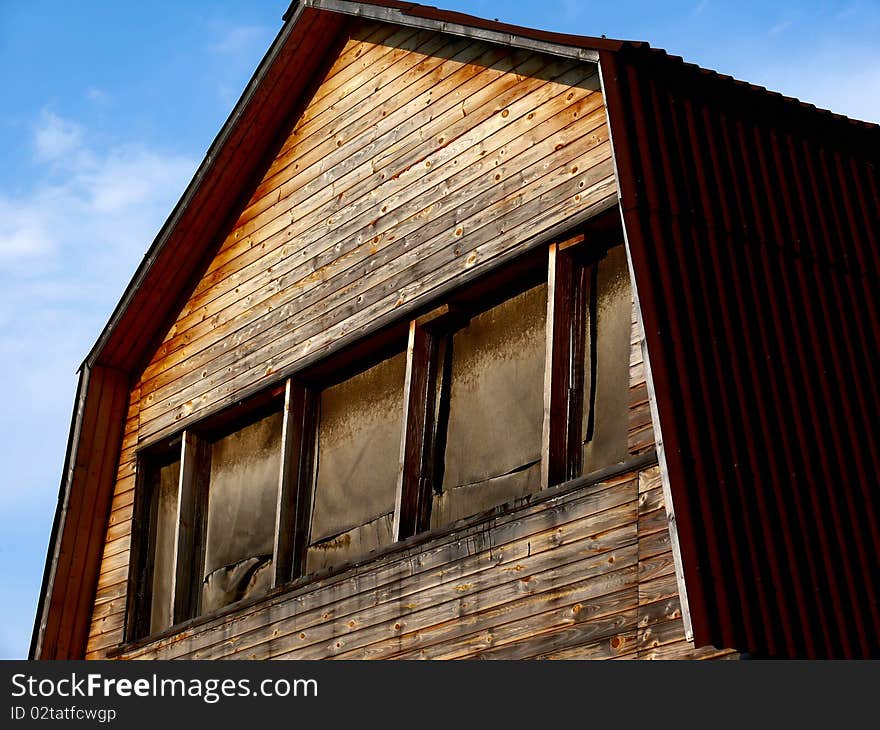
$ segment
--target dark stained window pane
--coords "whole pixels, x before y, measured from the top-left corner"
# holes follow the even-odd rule
[[[265,592],[269,587],[270,568],[273,550],[281,451],[282,413],[275,412],[214,442],[211,448],[204,583],[201,612],[205,613],[233,602]]]
[[[354,560],[392,541],[392,520],[399,467],[406,355],[401,353],[321,393],[317,448],[318,454],[311,529],[306,571],[313,572]]]
[[[543,392],[547,288],[545,284],[526,291],[472,318],[468,325],[453,335],[448,419],[442,492],[434,496],[430,526],[437,527],[538,490],[540,486],[540,463],[543,417]]]

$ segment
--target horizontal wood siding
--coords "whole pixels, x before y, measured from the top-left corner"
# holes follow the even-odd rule
[[[352,659],[411,658],[709,658],[733,653],[694,649],[684,637],[657,467],[570,491],[540,502],[496,510],[483,521],[417,546],[402,549],[368,563],[195,626],[126,654],[124,658],[329,658]]]
[[[595,66],[428,32],[365,24],[357,29],[290,133],[141,377],[140,442],[180,428],[180,423],[222,406],[353,333],[361,331],[466,272],[482,269],[500,256],[593,207],[598,211],[617,199],[605,115]]]
[[[181,423],[213,410],[349,333],[369,328],[375,320],[494,259],[582,212],[612,204],[616,196],[604,110],[594,66],[381,24],[357,27],[292,131],[280,142],[278,153],[138,382],[133,386],[91,621],[87,658],[103,658],[123,640],[137,445],[180,428]],[[680,619],[663,508],[653,469],[532,503],[499,509],[483,522],[278,595],[131,652],[130,657],[417,658],[689,655]],[[631,363],[631,452],[642,453],[653,445],[640,351],[634,338]]]

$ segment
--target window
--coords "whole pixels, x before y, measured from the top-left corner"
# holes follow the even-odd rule
[[[234,423],[226,417],[185,432],[180,436],[140,455],[135,524],[145,524],[143,535],[133,552],[134,601],[130,607],[130,624],[132,637],[157,633],[185,620],[211,612],[238,601],[265,593],[271,585],[280,466],[282,413],[280,400],[276,398],[236,414]]]
[[[140,453],[134,523],[142,526],[133,544],[127,639],[131,640],[163,632],[182,622],[263,595],[274,588],[364,559],[402,539],[440,527],[626,459],[632,297],[624,250],[617,242],[613,234],[585,233],[537,252],[445,297],[438,306],[412,321],[399,323],[245,402]]]
[[[144,577],[143,593],[149,600],[150,609],[148,630],[151,634],[172,626],[172,604],[176,530],[180,468],[179,454],[169,451],[159,456],[151,463],[145,476],[145,485],[149,495],[149,520],[151,540],[148,549],[149,557],[145,564],[147,571]]]
[[[449,317],[428,325],[437,363],[413,363],[431,373],[434,402],[432,451],[413,487],[431,492],[422,496],[430,515],[424,515],[419,529],[442,527],[456,520],[539,490],[543,415],[543,392],[546,337],[547,287],[544,283],[477,305],[454,301]]]
[[[550,419],[546,483],[561,483],[621,461],[627,456],[627,409],[629,385],[629,355],[631,336],[632,296],[624,246],[584,245],[583,236],[569,242],[552,247],[550,265],[554,302],[550,346],[551,387],[546,395]]]
[[[271,585],[271,576],[281,452],[282,413],[276,410],[240,428],[219,436],[210,442],[205,550],[201,581],[201,603],[198,613],[206,613],[243,599],[266,592]]]
[[[400,353],[321,391],[317,433],[317,469],[306,572],[311,573],[349,562],[394,541],[392,526],[398,473],[406,360],[405,353]]]

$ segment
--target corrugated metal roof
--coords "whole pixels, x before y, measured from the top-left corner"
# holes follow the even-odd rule
[[[880,655],[880,528],[880,438],[880,401],[876,372],[880,340],[876,291],[880,282],[880,130],[703,70],[654,50],[627,49],[600,55],[619,172],[623,212],[640,297],[696,640],[769,655],[796,657],[863,657]]]

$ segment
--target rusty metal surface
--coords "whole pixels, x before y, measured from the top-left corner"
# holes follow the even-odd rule
[[[880,128],[840,117],[684,63],[653,49],[600,54],[621,189],[623,214],[643,314],[697,644],[735,647],[763,655],[797,657],[880,657],[880,488],[880,410],[875,362],[880,348],[877,290],[880,281]]]
[[[353,562],[394,542],[392,526],[393,518],[392,512],[350,529],[343,533],[310,545],[307,552],[306,563],[306,574],[311,574]]]
[[[647,45],[638,41],[627,41],[569,34],[547,31],[499,22],[455,11],[446,10],[432,6],[394,0],[369,0],[369,2],[352,3],[358,5],[373,6],[398,10],[405,16],[434,21],[440,24],[454,24],[512,35],[553,44],[588,49],[618,50],[624,43],[639,46]],[[282,17],[286,20],[291,17],[301,3],[295,0]]]

